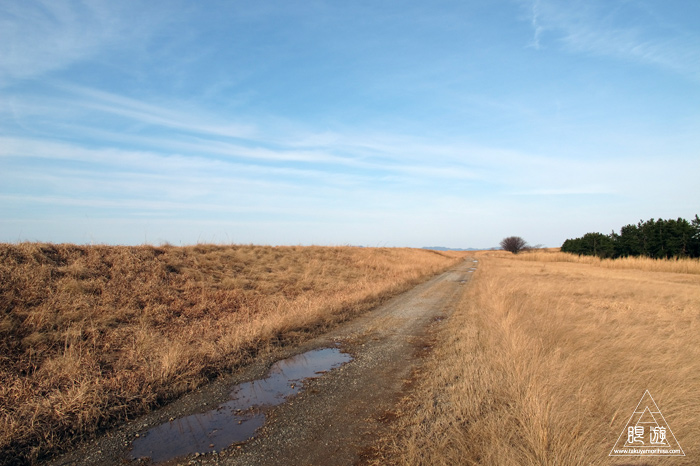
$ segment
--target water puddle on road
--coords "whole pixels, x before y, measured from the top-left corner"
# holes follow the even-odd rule
[[[349,354],[340,352],[338,348],[324,348],[311,351],[279,361],[272,365],[265,378],[237,385],[232,389],[230,401],[221,404],[211,411],[179,418],[148,430],[145,434],[135,439],[130,454],[131,459],[149,458],[156,463],[191,454],[219,451],[233,444],[245,441],[253,437],[256,430],[264,424],[266,410],[284,402],[286,398],[299,392],[302,388],[305,380],[317,377],[352,360]]]

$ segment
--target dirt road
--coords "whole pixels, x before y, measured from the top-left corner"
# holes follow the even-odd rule
[[[259,425],[253,439],[216,451],[217,443],[207,443],[203,449],[191,426],[220,435],[225,428],[215,422],[228,409],[238,414],[241,409],[231,404],[232,393],[239,393],[242,388],[231,390],[236,384],[258,393],[281,371],[270,361],[261,361],[236,376],[215,383],[53,462],[55,466],[97,464],[112,465],[150,461],[140,457],[140,449],[158,448],[176,458],[162,458],[162,464],[247,465],[354,465],[391,416],[393,408],[430,345],[430,333],[453,311],[477,263],[470,258],[450,270],[394,298],[378,308],[300,347],[287,350],[282,358],[301,354],[319,348],[336,348],[344,353],[343,365],[315,374],[315,378],[286,385],[299,391],[283,403],[262,413],[257,407],[254,414],[238,417],[237,425],[247,426],[251,432]],[[179,457],[178,448],[190,453]],[[263,378],[255,384],[244,383]],[[155,446],[146,445],[149,438]]]

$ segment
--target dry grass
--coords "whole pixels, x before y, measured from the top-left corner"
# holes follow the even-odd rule
[[[510,258],[521,260],[539,262],[568,262],[582,264],[587,264],[600,267],[615,269],[634,269],[655,272],[664,272],[700,274],[700,259],[696,258],[656,259],[645,257],[626,257],[614,259],[603,259],[593,256],[581,256],[573,254],[550,250],[533,250],[513,256]],[[504,255],[503,251],[491,254]]]
[[[16,245],[0,245],[0,465],[32,463],[67,444],[90,436],[104,427],[146,411],[248,361],[253,355],[276,346],[294,343],[380,303],[380,301],[455,263],[461,255],[420,250],[337,247],[258,247],[254,246],[136,247],[79,246],[25,243]]]
[[[480,266],[460,306],[438,337],[439,342],[415,391],[401,403],[399,420],[393,425],[393,434],[379,442],[376,464],[422,465],[482,464],[491,465],[551,465],[664,464],[669,458],[613,458],[607,457],[644,392],[649,389],[687,457],[673,458],[673,464],[697,464],[700,447],[700,360],[700,275],[652,272],[568,262],[537,261],[535,257],[482,253]]]

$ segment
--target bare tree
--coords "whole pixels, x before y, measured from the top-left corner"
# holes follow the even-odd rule
[[[516,236],[512,236],[503,239],[500,243],[500,246],[505,250],[511,252],[515,254],[523,250],[529,249],[529,246],[525,240],[520,237]]]

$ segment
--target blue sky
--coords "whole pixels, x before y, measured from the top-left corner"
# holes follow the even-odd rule
[[[692,218],[700,210],[700,1],[634,1],[630,0],[364,1],[58,1],[4,0],[0,5],[0,240],[122,244],[163,244],[224,243],[482,247],[493,247],[505,236],[520,235],[533,244],[552,246],[590,231],[608,232],[643,218]]]

